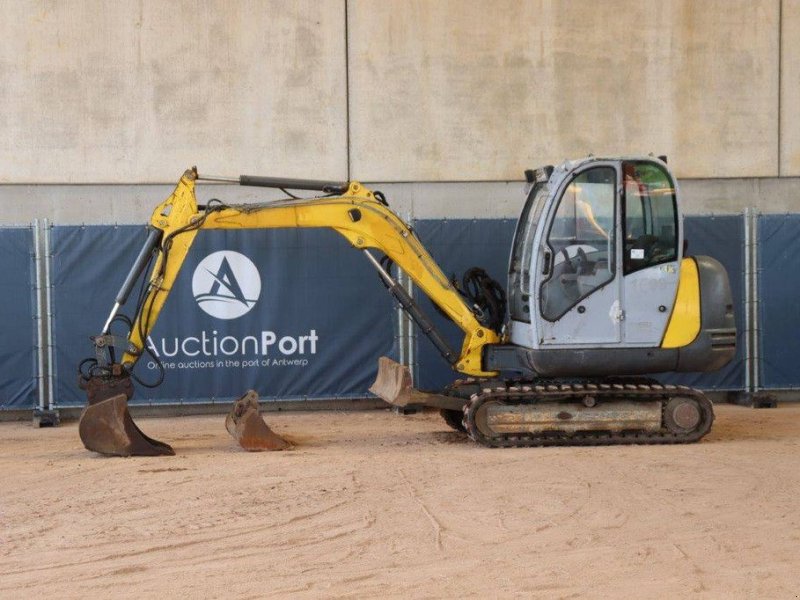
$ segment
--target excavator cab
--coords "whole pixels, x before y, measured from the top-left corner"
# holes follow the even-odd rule
[[[670,305],[677,289],[680,229],[674,186],[666,171],[655,164],[588,161],[584,166],[557,170],[547,180],[537,181],[527,200],[532,218],[525,222],[521,220],[516,233],[510,272],[512,341],[533,348],[555,347],[579,344],[623,344],[632,342],[632,335],[645,344],[659,345],[669,313],[657,307]],[[647,279],[648,293],[659,295],[659,301],[649,303],[636,326],[628,326],[624,298],[630,296],[639,279]],[[648,171],[652,182],[622,185],[622,181],[644,170]],[[645,237],[644,231],[659,231],[660,237]],[[654,256],[655,241],[663,245],[663,251]],[[631,301],[631,309],[641,303]],[[659,191],[649,193],[657,185]]]
[[[734,329],[730,292],[724,267],[709,257],[684,257],[682,222],[675,182],[664,161],[655,158],[605,159],[592,157],[553,168],[548,166],[533,172],[530,191],[514,238],[509,271],[510,343],[521,349],[530,371],[540,375],[574,376],[652,373],[667,371],[699,371],[715,369],[733,356],[729,335]],[[711,349],[717,352],[679,352],[694,341],[711,342],[711,330],[726,330],[725,340]],[[704,303],[699,303],[699,277],[704,280]]]

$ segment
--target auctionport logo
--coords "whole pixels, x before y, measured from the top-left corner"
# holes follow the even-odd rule
[[[195,299],[201,309],[208,314],[219,319],[234,319],[242,316],[251,310],[259,298],[261,289],[261,279],[257,268],[249,258],[235,251],[225,250],[212,253],[200,262],[194,272],[192,282],[192,291]]]

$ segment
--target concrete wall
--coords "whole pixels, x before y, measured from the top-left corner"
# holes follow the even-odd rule
[[[210,0],[206,2],[145,0],[0,0],[0,181],[1,223],[24,223],[41,216],[63,223],[142,222],[186,167],[196,163],[202,172],[229,175],[244,173],[380,181],[400,211],[418,217],[457,216],[516,217],[519,208],[517,191],[523,169],[589,153],[666,153],[682,181],[687,213],[736,212],[749,205],[771,212],[800,212],[800,0],[526,0]],[[205,188],[230,202],[269,198],[262,190]]]
[[[355,176],[391,180],[484,180],[516,178],[526,165],[550,163],[573,156],[652,152],[670,155],[680,177],[741,177],[778,175],[778,114],[779,0],[661,0],[599,2],[595,0],[448,2],[394,0],[380,2],[356,1],[349,15],[352,165]]]
[[[780,113],[781,159],[781,175],[796,176],[800,175],[800,0],[783,0],[782,6],[781,39],[782,43],[781,62],[781,109]]]
[[[223,172],[271,172],[302,176],[312,168],[320,178],[340,177],[346,172],[345,7],[341,0],[314,1],[248,0],[202,2],[149,0],[84,0],[68,1],[0,0],[0,182],[71,183],[94,182],[169,182],[187,166],[195,164]]]

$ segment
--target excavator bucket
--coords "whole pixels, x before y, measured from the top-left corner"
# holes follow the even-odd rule
[[[461,398],[432,393],[424,392],[414,388],[411,373],[408,367],[400,364],[386,356],[380,357],[377,376],[369,391],[403,412],[409,411],[413,412],[423,407],[460,411],[464,402]]]
[[[369,391],[395,407],[402,408],[412,405],[417,407],[428,406],[440,408],[447,407],[453,403],[453,399],[436,394],[427,393],[414,388],[411,373],[408,367],[400,364],[389,358],[384,356],[379,358],[379,364],[377,376]],[[456,405],[460,402],[456,400]]]
[[[259,412],[258,394],[254,390],[249,390],[241,398],[236,401],[225,422],[226,428],[230,434],[244,449],[249,451],[282,450],[290,448],[291,444],[275,433],[266,425]]]
[[[86,449],[106,455],[119,456],[147,456],[174,455],[175,453],[171,446],[147,436],[135,424],[129,412],[127,403],[128,397],[124,392],[88,405],[82,412],[79,425],[79,435]]]
[[[399,407],[403,407],[413,403],[412,397],[416,391],[413,386],[410,370],[406,367],[387,357],[383,356],[379,358],[378,373],[375,381],[368,390],[389,404]]]

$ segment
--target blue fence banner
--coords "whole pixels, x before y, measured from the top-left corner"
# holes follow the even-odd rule
[[[33,231],[29,228],[1,228],[0,233],[0,255],[2,259],[2,275],[0,279],[0,295],[4,300],[3,323],[0,329],[0,409],[31,409],[36,406],[38,390],[37,384],[36,327],[34,304],[34,287],[35,269],[33,257]]]
[[[231,400],[252,387],[264,399],[303,399],[364,397],[374,378],[381,354],[397,358],[395,306],[371,265],[338,234],[328,229],[200,231],[147,343],[159,360],[145,353],[133,372],[147,384],[158,380],[158,360],[165,368],[164,384],[152,389],[139,384],[132,403],[201,403]],[[56,383],[55,401],[58,406],[82,405],[86,399],[75,383],[78,361],[94,352],[88,336],[99,333],[118,290],[147,234],[141,226],[64,227],[53,228]],[[120,325],[111,331],[123,334],[125,329]],[[131,314],[134,310],[126,305],[121,312]],[[135,303],[135,292],[127,304]]]
[[[785,215],[758,215],[758,298],[760,387],[771,389],[791,389],[800,387],[800,369],[797,364],[800,353],[800,310],[798,304],[800,290],[800,214]]]
[[[743,218],[739,215],[725,216],[693,216],[684,218],[685,236],[689,241],[689,254],[713,256],[727,268],[731,283],[738,334],[736,358],[720,371],[709,373],[657,374],[658,379],[667,382],[677,382],[703,389],[726,390],[742,390],[746,379],[744,373],[745,339]],[[448,276],[455,275],[458,279],[471,266],[482,267],[505,288],[507,284],[508,259],[516,220],[421,220],[414,223],[417,234]],[[430,390],[440,389],[459,377],[424,335],[416,329],[416,382],[421,389]],[[436,312],[431,302],[415,287],[415,297],[453,347],[460,349],[464,334],[448,320]]]

